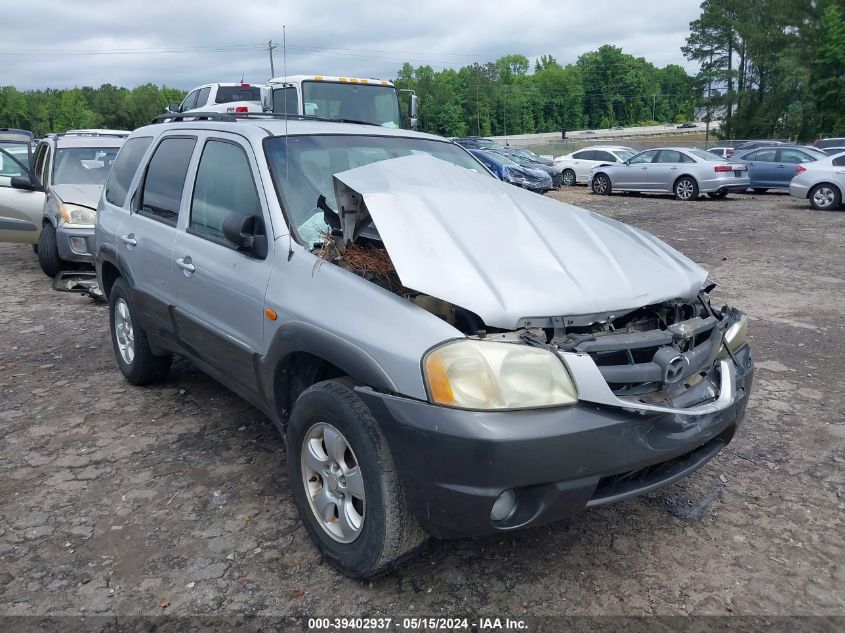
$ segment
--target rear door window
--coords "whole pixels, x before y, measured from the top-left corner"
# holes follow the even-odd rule
[[[195,137],[167,137],[159,143],[148,165],[140,200],[140,214],[174,226],[177,222],[187,171],[196,141]]]
[[[817,159],[805,153],[794,149],[781,149],[779,162],[793,164],[798,164],[804,162],[811,162]]]
[[[217,238],[223,238],[223,222],[227,216],[234,214],[246,217],[262,215],[257,189],[248,158],[243,149],[235,143],[219,140],[209,140],[204,147],[197,171],[194,187],[188,229],[195,232]]]
[[[105,197],[108,202],[119,207],[124,206],[128,189],[142,158],[152,141],[152,137],[137,137],[128,139],[119,152],[112,166],[105,188]]]
[[[679,163],[683,162],[681,153],[675,150],[661,150],[658,155],[658,156],[654,162],[657,163]]]
[[[585,151],[577,152],[573,155],[573,159],[584,160],[595,160],[594,155],[595,157],[595,151],[586,150]]]
[[[594,151],[594,160],[606,162],[617,162],[616,158],[608,152],[604,151]]]
[[[752,153],[747,159],[748,160],[762,162],[775,162],[777,153],[777,149],[768,149],[766,150],[760,150]]]

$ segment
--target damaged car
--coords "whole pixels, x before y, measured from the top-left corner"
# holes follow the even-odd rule
[[[356,124],[220,114],[201,121],[181,118],[136,129],[119,155],[97,213],[95,263],[99,281],[108,298],[111,337],[117,366],[129,383],[143,385],[166,379],[174,353],[182,356],[265,412],[285,438],[287,477],[301,519],[323,557],[347,575],[363,578],[383,574],[414,555],[428,537],[459,537],[510,532],[653,491],[696,471],[729,444],[744,416],[754,376],[746,316],[735,307],[713,304],[708,272],[654,236],[611,219],[500,182],[461,147],[433,135]]]

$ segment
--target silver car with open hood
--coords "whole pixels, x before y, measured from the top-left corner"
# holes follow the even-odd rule
[[[499,182],[464,149],[436,136],[372,126],[216,113],[201,120],[178,114],[134,131],[116,160],[97,213],[95,261],[100,284],[107,295],[116,364],[129,382],[139,385],[165,379],[174,353],[184,356],[268,414],[286,438],[288,482],[305,527],[326,559],[350,576],[367,577],[386,572],[408,557],[430,536],[451,537],[511,531],[651,491],[692,473],[730,442],[744,416],[754,374],[745,315],[735,308],[711,306],[707,272],[658,238],[617,221]]]

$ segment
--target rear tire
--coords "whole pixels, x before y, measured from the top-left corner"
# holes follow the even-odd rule
[[[563,173],[563,185],[568,186],[573,186],[577,184],[577,179],[576,175],[574,171],[570,169],[566,169]]]
[[[820,183],[811,189],[808,196],[812,209],[825,210],[835,209],[839,207],[842,201],[842,196],[841,192],[836,186],[826,183]]]
[[[51,278],[56,276],[63,268],[65,263],[60,257],[58,252],[55,227],[48,221],[42,229],[36,249],[39,264],[44,274]]]
[[[415,554],[427,537],[408,508],[404,490],[386,440],[370,411],[354,391],[348,378],[320,382],[305,390],[295,402],[286,431],[288,475],[293,498],[307,531],[325,559],[346,575],[356,578],[370,578],[388,572]],[[356,481],[357,492],[352,488],[353,476]]]
[[[602,172],[594,176],[592,180],[592,192],[598,195],[610,195],[612,191],[612,185],[608,176]]]
[[[146,333],[142,328],[137,316],[138,313],[131,298],[128,285],[120,276],[114,283],[109,293],[109,321],[114,354],[121,371],[130,384],[139,386],[164,381],[168,376],[172,360],[172,354],[156,355],[151,351]]]
[[[683,176],[675,182],[673,189],[676,198],[684,202],[696,200],[699,194],[699,189],[697,183],[694,178],[687,176]]]

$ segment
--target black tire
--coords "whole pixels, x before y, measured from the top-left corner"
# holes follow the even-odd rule
[[[768,188],[753,188],[753,192],[759,194],[763,194],[767,192],[768,190]]]
[[[839,188],[834,185],[827,183],[819,183],[810,190],[808,196],[811,207],[818,210],[826,210],[837,209],[840,205],[842,201],[842,194]],[[823,196],[820,194],[830,192]],[[817,193],[819,195],[817,200]]]
[[[676,180],[673,189],[676,198],[683,201],[691,201],[697,199],[699,194],[699,189],[696,180],[689,176],[682,176]]]
[[[37,254],[38,252],[38,245],[39,244],[36,243],[32,244],[32,248],[33,252]]]
[[[574,171],[570,169],[565,169],[563,172],[562,184],[566,186],[573,186],[577,184],[577,179],[576,175]]]
[[[40,235],[36,250],[39,264],[44,274],[51,278],[55,276],[64,269],[65,263],[60,257],[58,252],[55,227],[48,221],[44,226]]]
[[[408,508],[403,488],[386,440],[370,411],[354,391],[348,379],[322,381],[305,390],[295,402],[286,431],[286,439],[289,481],[293,498],[307,531],[325,559],[349,577],[369,578],[386,573],[414,555],[427,538]],[[313,509],[304,479],[302,461],[303,443],[311,429],[321,423],[331,425],[342,434],[361,472],[366,499],[360,531],[352,542],[344,543],[331,536]],[[318,477],[317,485],[327,485]]]
[[[151,351],[146,333],[142,328],[137,316],[137,311],[131,298],[128,285],[120,276],[114,283],[109,294],[109,322],[113,349],[118,366],[125,377],[131,384],[140,386],[163,381],[167,378],[172,361],[172,354],[156,355]],[[121,300],[126,305],[131,323],[134,342],[133,349],[133,356],[128,362],[122,355],[116,331],[116,307]]]
[[[612,189],[612,185],[608,176],[603,173],[597,173],[592,180],[592,192],[598,195],[611,195]]]
[[[728,194],[728,190],[720,190],[715,192],[711,192],[707,194],[711,199],[721,199],[725,198]]]

